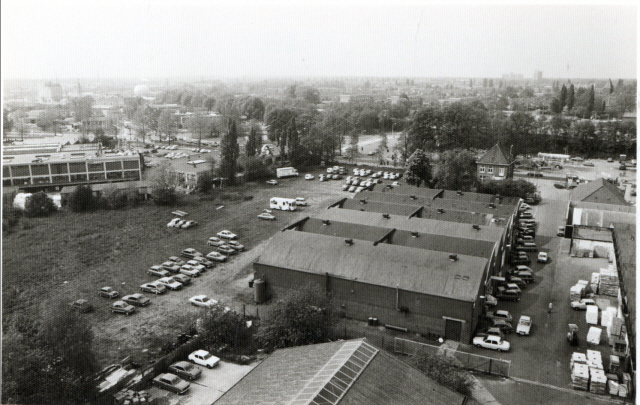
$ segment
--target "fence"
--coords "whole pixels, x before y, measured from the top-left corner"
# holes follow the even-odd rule
[[[409,355],[415,355],[419,350],[423,350],[432,355],[439,355],[448,356],[456,359],[459,363],[460,367],[473,371],[479,371],[484,373],[496,375],[509,378],[511,360],[506,360],[498,359],[461,352],[453,349],[441,348],[441,347],[413,341],[396,337],[394,340],[394,352]]]

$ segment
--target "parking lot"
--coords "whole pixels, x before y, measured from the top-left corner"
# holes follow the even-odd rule
[[[183,395],[179,395],[159,388],[154,386],[146,390],[155,398],[159,398],[164,405],[196,405],[209,404],[215,401],[239,381],[256,366],[260,363],[256,362],[249,365],[239,365],[222,361],[214,369],[198,366],[202,371],[201,377],[194,381],[190,381],[191,385],[188,392]]]

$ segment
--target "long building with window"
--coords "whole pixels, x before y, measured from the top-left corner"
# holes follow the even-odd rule
[[[142,164],[140,155],[106,155],[98,156],[93,152],[79,152],[36,154],[27,154],[8,156],[3,156],[3,187],[15,186],[26,191],[41,189],[59,189],[64,186],[80,184],[125,181],[137,181],[142,179]]]

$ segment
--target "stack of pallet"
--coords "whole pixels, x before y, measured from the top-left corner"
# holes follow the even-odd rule
[[[589,368],[590,376],[590,386],[589,390],[591,393],[600,394],[602,395],[606,393],[607,389],[607,378],[605,374],[604,370],[596,368],[591,367]]]
[[[603,365],[601,353],[600,351],[592,350],[587,350],[587,363],[590,368],[593,368],[603,370]]]
[[[621,397],[626,398],[629,394],[631,377],[629,373],[623,373],[622,376],[622,381],[619,385],[618,396]]]
[[[584,286],[580,285],[575,285],[571,287],[570,292],[570,301],[580,301],[585,295],[585,291]]]
[[[590,327],[586,339],[588,343],[596,345],[599,345],[602,332],[602,329],[594,327]]]
[[[571,377],[572,379],[572,384],[573,388],[579,390],[588,391],[589,381],[589,367],[585,364],[576,363],[573,368]]]
[[[590,285],[592,291],[596,294],[598,294],[598,288],[600,273],[592,273]]]
[[[574,365],[578,364],[582,364],[586,365],[587,363],[587,358],[585,354],[584,353],[574,352],[572,355],[570,365],[571,370],[573,371]]]
[[[136,391],[125,389],[120,391],[114,395],[114,403],[117,405],[136,405],[151,404],[151,405],[156,403],[155,398],[150,395],[147,391]]]
[[[604,295],[616,297],[618,296],[619,284],[617,272],[616,268],[614,266],[610,266],[607,268],[601,268],[600,272],[598,290],[601,295]]]

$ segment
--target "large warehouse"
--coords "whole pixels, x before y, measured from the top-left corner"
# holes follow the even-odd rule
[[[276,298],[289,291],[309,284],[324,291],[332,297],[334,304],[348,317],[361,320],[376,317],[383,325],[390,325],[425,334],[434,333],[452,340],[468,342],[471,338],[484,305],[483,296],[487,271],[487,258],[381,243],[376,244],[370,240],[340,237],[290,230],[286,230],[273,237],[258,260],[254,264],[255,278],[265,280],[267,297]]]

